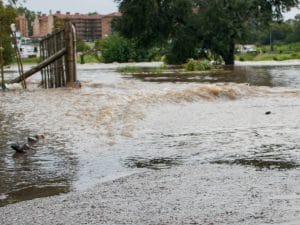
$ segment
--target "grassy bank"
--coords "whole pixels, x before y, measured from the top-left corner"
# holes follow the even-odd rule
[[[271,50],[270,46],[258,46],[258,52],[256,53],[252,53],[236,54],[235,59],[241,61],[280,61],[289,60],[300,59],[300,43],[293,43],[289,44],[279,44],[273,45],[273,51],[269,51]]]
[[[135,66],[131,66],[119,67],[116,71],[120,73],[129,74],[133,74],[144,73],[159,74],[168,71],[168,67],[164,64],[163,65],[159,67],[147,68],[139,67]]]
[[[236,60],[243,61],[282,61],[287,60],[300,59],[300,52],[296,52],[294,53],[270,53],[254,54],[250,53],[244,54],[237,54],[235,58]]]

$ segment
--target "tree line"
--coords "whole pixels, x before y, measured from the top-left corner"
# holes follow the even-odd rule
[[[273,22],[283,21],[283,13],[298,5],[299,0],[189,0],[149,0],[145,1],[135,0],[115,0],[119,5],[119,10],[122,14],[121,18],[115,20],[114,25],[115,29],[122,36],[129,39],[138,49],[150,49],[154,47],[165,50],[167,62],[174,64],[180,64],[185,62],[190,58],[211,57],[220,58],[224,61],[226,65],[234,65],[234,60],[235,44],[259,40],[253,40],[255,35],[260,31],[261,41],[266,37],[263,32],[274,28],[273,35],[276,36],[278,31],[277,27],[282,25]],[[289,37],[290,40],[296,40],[296,35]],[[283,25],[286,30],[288,22]],[[294,30],[297,25],[293,25]]]
[[[290,19],[286,21],[272,22],[269,27],[268,29],[263,29],[250,31],[251,35],[246,41],[249,43],[261,45],[274,44],[288,44],[298,42],[300,42],[300,14],[296,15],[294,19]]]

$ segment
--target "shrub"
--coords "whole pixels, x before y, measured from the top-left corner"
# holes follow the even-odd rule
[[[210,63],[206,60],[202,61],[191,59],[190,58],[184,66],[184,69],[187,71],[203,71],[210,70],[211,68],[211,67]]]
[[[101,51],[102,58],[105,63],[120,62],[127,62],[131,61],[134,57],[134,47],[130,42],[130,41],[116,34],[114,34],[102,40],[97,41],[96,46],[97,50]]]
[[[14,59],[15,54],[15,50],[12,48],[11,39],[8,35],[4,35],[3,40],[3,55],[4,65],[8,65],[12,63]]]
[[[86,52],[90,50],[91,50],[91,48],[88,44],[83,41],[79,41],[77,42],[77,46],[76,48],[77,52]]]

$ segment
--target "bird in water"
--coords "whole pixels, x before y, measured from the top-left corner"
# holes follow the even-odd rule
[[[37,135],[30,137],[27,138],[29,146],[30,145],[32,145],[36,143],[40,140],[45,138],[44,135],[40,134],[37,134]]]
[[[11,148],[15,150],[17,154],[18,153],[26,153],[26,151],[31,149],[30,145],[29,144],[25,144],[21,146],[21,145],[15,143],[11,145]]]
[[[15,143],[11,145],[11,148],[15,150],[17,154],[18,153],[25,153],[29,150],[33,149],[32,146],[38,142],[38,141],[43,139],[45,138],[44,135],[40,134],[38,134],[31,137],[28,137],[27,139],[28,143],[22,145]]]

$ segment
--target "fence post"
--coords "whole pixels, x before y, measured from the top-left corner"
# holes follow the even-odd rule
[[[3,69],[4,65],[3,55],[4,47],[3,49],[2,39],[0,35],[0,67],[1,79],[1,83],[2,89],[5,89],[5,85],[4,74],[4,67]]]
[[[76,69],[76,38],[75,27],[70,23],[72,22],[68,22],[65,26],[65,32],[66,50],[67,50],[66,55],[66,82],[68,83],[72,83],[76,82],[77,78]]]

